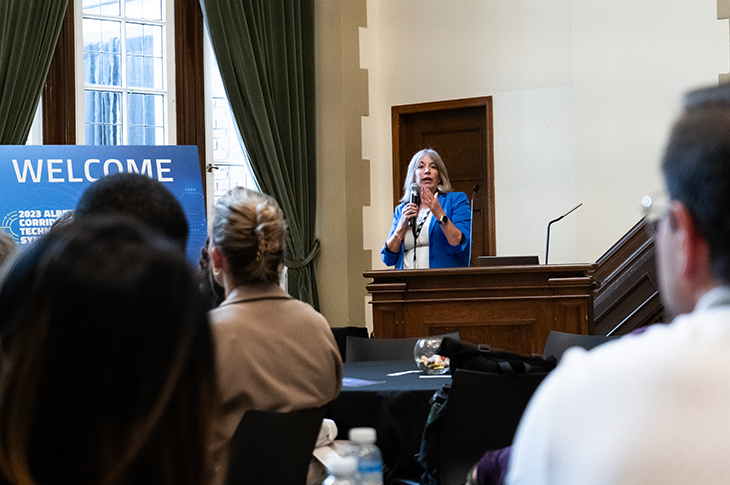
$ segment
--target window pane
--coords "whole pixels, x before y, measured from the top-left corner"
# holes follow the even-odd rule
[[[128,145],[144,145],[144,126],[132,126],[130,125],[128,129]]]
[[[143,0],[144,8],[144,18],[149,19],[162,20],[162,0]]]
[[[160,95],[145,95],[145,124],[157,126],[162,126],[163,122],[163,97]]]
[[[129,87],[163,89],[162,26],[148,25],[133,23],[127,23],[127,59],[128,63],[127,70],[127,82]]]
[[[219,168],[213,171],[214,183],[214,199],[216,200],[232,187],[241,186],[258,190],[258,185],[250,167],[248,155],[239,137],[235,123],[214,55],[210,51],[210,61],[208,65],[211,75],[205,80],[210,82],[212,94],[211,106],[213,130],[213,163]]]
[[[130,94],[128,98],[128,117],[130,125],[144,125],[144,95],[140,94]],[[130,141],[130,144],[135,144]],[[131,130],[130,135],[131,137]]]
[[[121,93],[90,90],[85,90],[86,136],[86,143],[96,145],[118,145],[122,143],[122,120]]]
[[[82,7],[83,13],[88,14],[100,14],[100,0],[83,0]]]
[[[85,84],[121,86],[121,47],[120,43],[121,29],[121,23],[116,21],[106,21],[90,19],[84,19],[83,23],[84,35],[84,78]]]
[[[162,20],[162,4],[161,0],[126,0],[125,5],[127,17],[155,20]]]
[[[126,16],[132,18],[142,18],[143,14],[142,5],[142,0],[125,0],[125,8]]]
[[[126,25],[126,42],[127,54],[140,56],[144,54],[143,46],[144,32],[143,24],[128,22]]]
[[[116,16],[120,15],[120,4],[119,0],[83,0],[82,7],[84,14],[97,15],[101,14],[104,15]]]
[[[120,5],[121,5],[119,0],[100,0],[100,13],[103,15],[116,16],[120,16]]]
[[[128,102],[130,111],[129,122],[129,144],[149,145],[160,144],[164,144],[164,128],[163,124],[164,106],[164,95],[146,94],[135,93],[128,96]]]

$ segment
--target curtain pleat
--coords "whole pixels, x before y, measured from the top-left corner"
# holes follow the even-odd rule
[[[284,263],[288,269],[288,292],[318,309],[319,305],[316,281],[312,261],[319,251],[319,242],[315,237],[316,187],[314,40],[314,0],[200,0],[223,81],[242,140],[250,156],[252,169],[262,191],[274,197],[282,207],[288,226]]]
[[[0,5],[0,144],[24,144],[27,140],[62,25],[69,0],[1,0]]]

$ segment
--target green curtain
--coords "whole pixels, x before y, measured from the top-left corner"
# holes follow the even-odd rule
[[[0,144],[25,144],[29,133],[57,42],[69,0],[0,0]]]
[[[316,167],[314,101],[314,0],[200,0],[223,81],[241,137],[251,159],[252,168],[262,191],[274,197],[282,207],[288,226],[284,261],[288,269],[288,290],[291,295],[319,309],[318,295],[312,260],[319,251],[319,242],[315,237],[316,185]]]

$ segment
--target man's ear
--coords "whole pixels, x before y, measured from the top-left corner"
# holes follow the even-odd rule
[[[695,284],[704,284],[710,277],[710,264],[709,245],[700,232],[688,209],[682,203],[676,202],[670,206],[668,217],[677,238],[681,252],[680,267],[682,277]]]

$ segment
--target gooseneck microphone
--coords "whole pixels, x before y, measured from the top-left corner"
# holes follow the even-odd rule
[[[549,247],[550,237],[550,228],[553,223],[559,221],[580,207],[583,204],[581,203],[561,216],[549,222],[547,228],[546,252],[545,255],[545,264],[549,263],[548,262]]]
[[[416,183],[412,183],[410,187],[409,203],[414,203],[418,208],[420,205],[420,185]],[[415,217],[408,220],[408,224],[415,232],[416,224],[416,217]]]
[[[474,186],[471,198],[471,208],[470,229],[469,254],[467,267],[470,267],[471,265],[473,245],[473,225],[474,203],[474,198],[480,187],[478,183]]]

